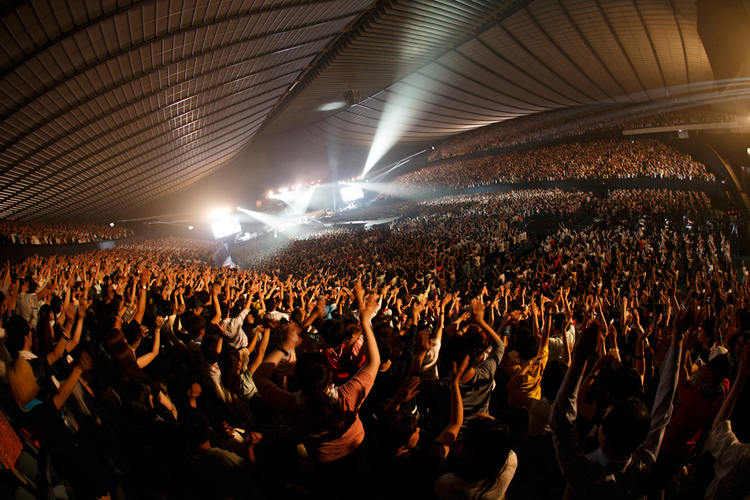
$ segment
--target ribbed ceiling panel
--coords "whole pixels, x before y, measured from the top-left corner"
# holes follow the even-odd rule
[[[390,99],[413,110],[413,122],[400,139],[404,141],[434,140],[469,129],[531,113],[582,104],[661,101],[670,98],[668,88],[709,80],[713,78],[696,27],[696,7],[688,0],[536,0],[486,25],[474,36],[462,40],[452,49],[360,104],[375,111],[364,113],[361,106],[345,109],[313,125],[317,133],[336,141],[348,141],[363,145],[370,144],[383,117],[380,111]],[[301,91],[294,101],[300,105],[321,94]],[[274,123],[293,119],[286,110]],[[332,94],[330,100],[341,99]]]
[[[333,112],[325,110],[324,105],[342,101],[342,94],[350,88],[359,90],[363,98],[374,94],[386,88],[394,82],[406,77],[433,59],[450,50],[453,45],[462,41],[506,11],[516,9],[528,2],[517,0],[486,1],[474,0],[401,0],[382,2],[366,20],[356,28],[346,43],[327,56],[319,71],[311,73],[281,104],[274,114],[273,120],[265,128],[268,133],[323,119]]]
[[[697,31],[695,0],[75,0],[15,0],[0,8],[0,217],[61,221],[105,221],[169,212],[181,191],[199,181],[215,186],[234,182],[225,172],[253,164],[243,153],[256,134],[267,134],[269,145],[293,144],[302,157],[307,147],[370,146],[384,118],[400,112],[408,123],[397,140],[402,144],[431,141],[493,123],[546,110],[590,104],[662,101],[681,93],[694,96],[709,87],[714,75]],[[360,92],[360,106],[347,107],[342,95],[349,89]],[[237,186],[263,191],[269,186]]]
[[[40,220],[73,220],[122,218],[138,206],[163,197],[202,178],[232,158],[252,138],[281,97],[319,53],[365,10],[370,2],[350,0],[306,1],[260,1],[160,0],[125,2],[38,0],[20,3],[4,15],[0,28],[0,216]]]

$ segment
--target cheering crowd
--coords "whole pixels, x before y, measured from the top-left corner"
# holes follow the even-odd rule
[[[11,423],[0,461],[11,470],[24,437],[49,454],[58,474],[80,498],[441,498],[450,499],[638,497],[643,494],[677,495],[689,484],[708,498],[740,498],[748,489],[748,393],[742,389],[750,368],[750,280],[733,266],[726,222],[716,217],[707,196],[697,192],[615,191],[603,198],[577,191],[531,190],[453,197],[374,208],[360,218],[390,214],[401,217],[386,228],[369,230],[323,228],[296,239],[259,238],[240,248],[242,269],[214,268],[207,263],[216,244],[189,240],[160,240],[73,256],[30,259],[0,271],[2,337],[0,373],[3,416]],[[558,232],[529,244],[527,230],[540,220],[559,224]]]
[[[41,245],[84,243],[124,238],[133,235],[133,231],[124,227],[116,226],[114,227],[102,224],[74,224],[62,223],[58,224],[9,220],[0,220],[0,244]]]
[[[722,123],[736,121],[736,117],[728,114],[711,111],[707,106],[701,106],[677,111],[654,108],[650,105],[598,105],[586,107],[570,108],[529,115],[498,123],[467,132],[448,139],[429,153],[429,162],[496,148],[576,136],[592,132],[599,132],[611,130],[625,130],[682,125],[692,125],[706,123]]]
[[[649,178],[714,181],[715,177],[703,164],[665,144],[653,139],[632,141],[616,141],[610,140],[571,144],[527,150],[452,162],[433,166],[402,175],[394,179],[385,196],[405,196],[445,189],[453,189],[528,181],[603,178],[627,178],[642,177]]]

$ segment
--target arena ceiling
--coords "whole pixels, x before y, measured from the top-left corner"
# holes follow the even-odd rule
[[[297,148],[320,148],[330,141],[369,147],[384,119],[404,113],[395,143],[425,142],[511,118],[546,110],[596,103],[661,102],[714,90],[712,69],[698,33],[696,0],[343,0],[291,1],[233,0],[0,0],[0,218],[57,221],[105,221],[170,213],[176,199],[205,182],[229,182],[226,166],[235,165],[256,137],[287,138]],[[341,97],[348,89],[360,94],[359,104],[352,106]]]

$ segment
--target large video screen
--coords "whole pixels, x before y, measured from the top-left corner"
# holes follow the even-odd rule
[[[343,202],[347,203],[363,198],[364,196],[363,190],[359,187],[355,186],[348,186],[341,189],[340,192]]]
[[[241,226],[239,220],[236,218],[227,218],[211,223],[212,230],[215,238],[217,239],[236,234],[242,232]]]

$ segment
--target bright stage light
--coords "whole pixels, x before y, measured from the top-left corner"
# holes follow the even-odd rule
[[[341,189],[340,192],[342,199],[343,203],[349,203],[364,197],[364,194],[362,188],[358,186],[348,186]]]
[[[418,117],[422,113],[427,101],[421,97],[431,90],[428,88],[405,85],[399,87],[398,93],[394,91],[389,92],[386,104],[381,115],[377,130],[362,175],[366,175],[369,171],[413,125]]]
[[[228,218],[212,223],[211,225],[214,236],[217,239],[239,233],[242,231],[241,226],[239,220],[235,217]]]

